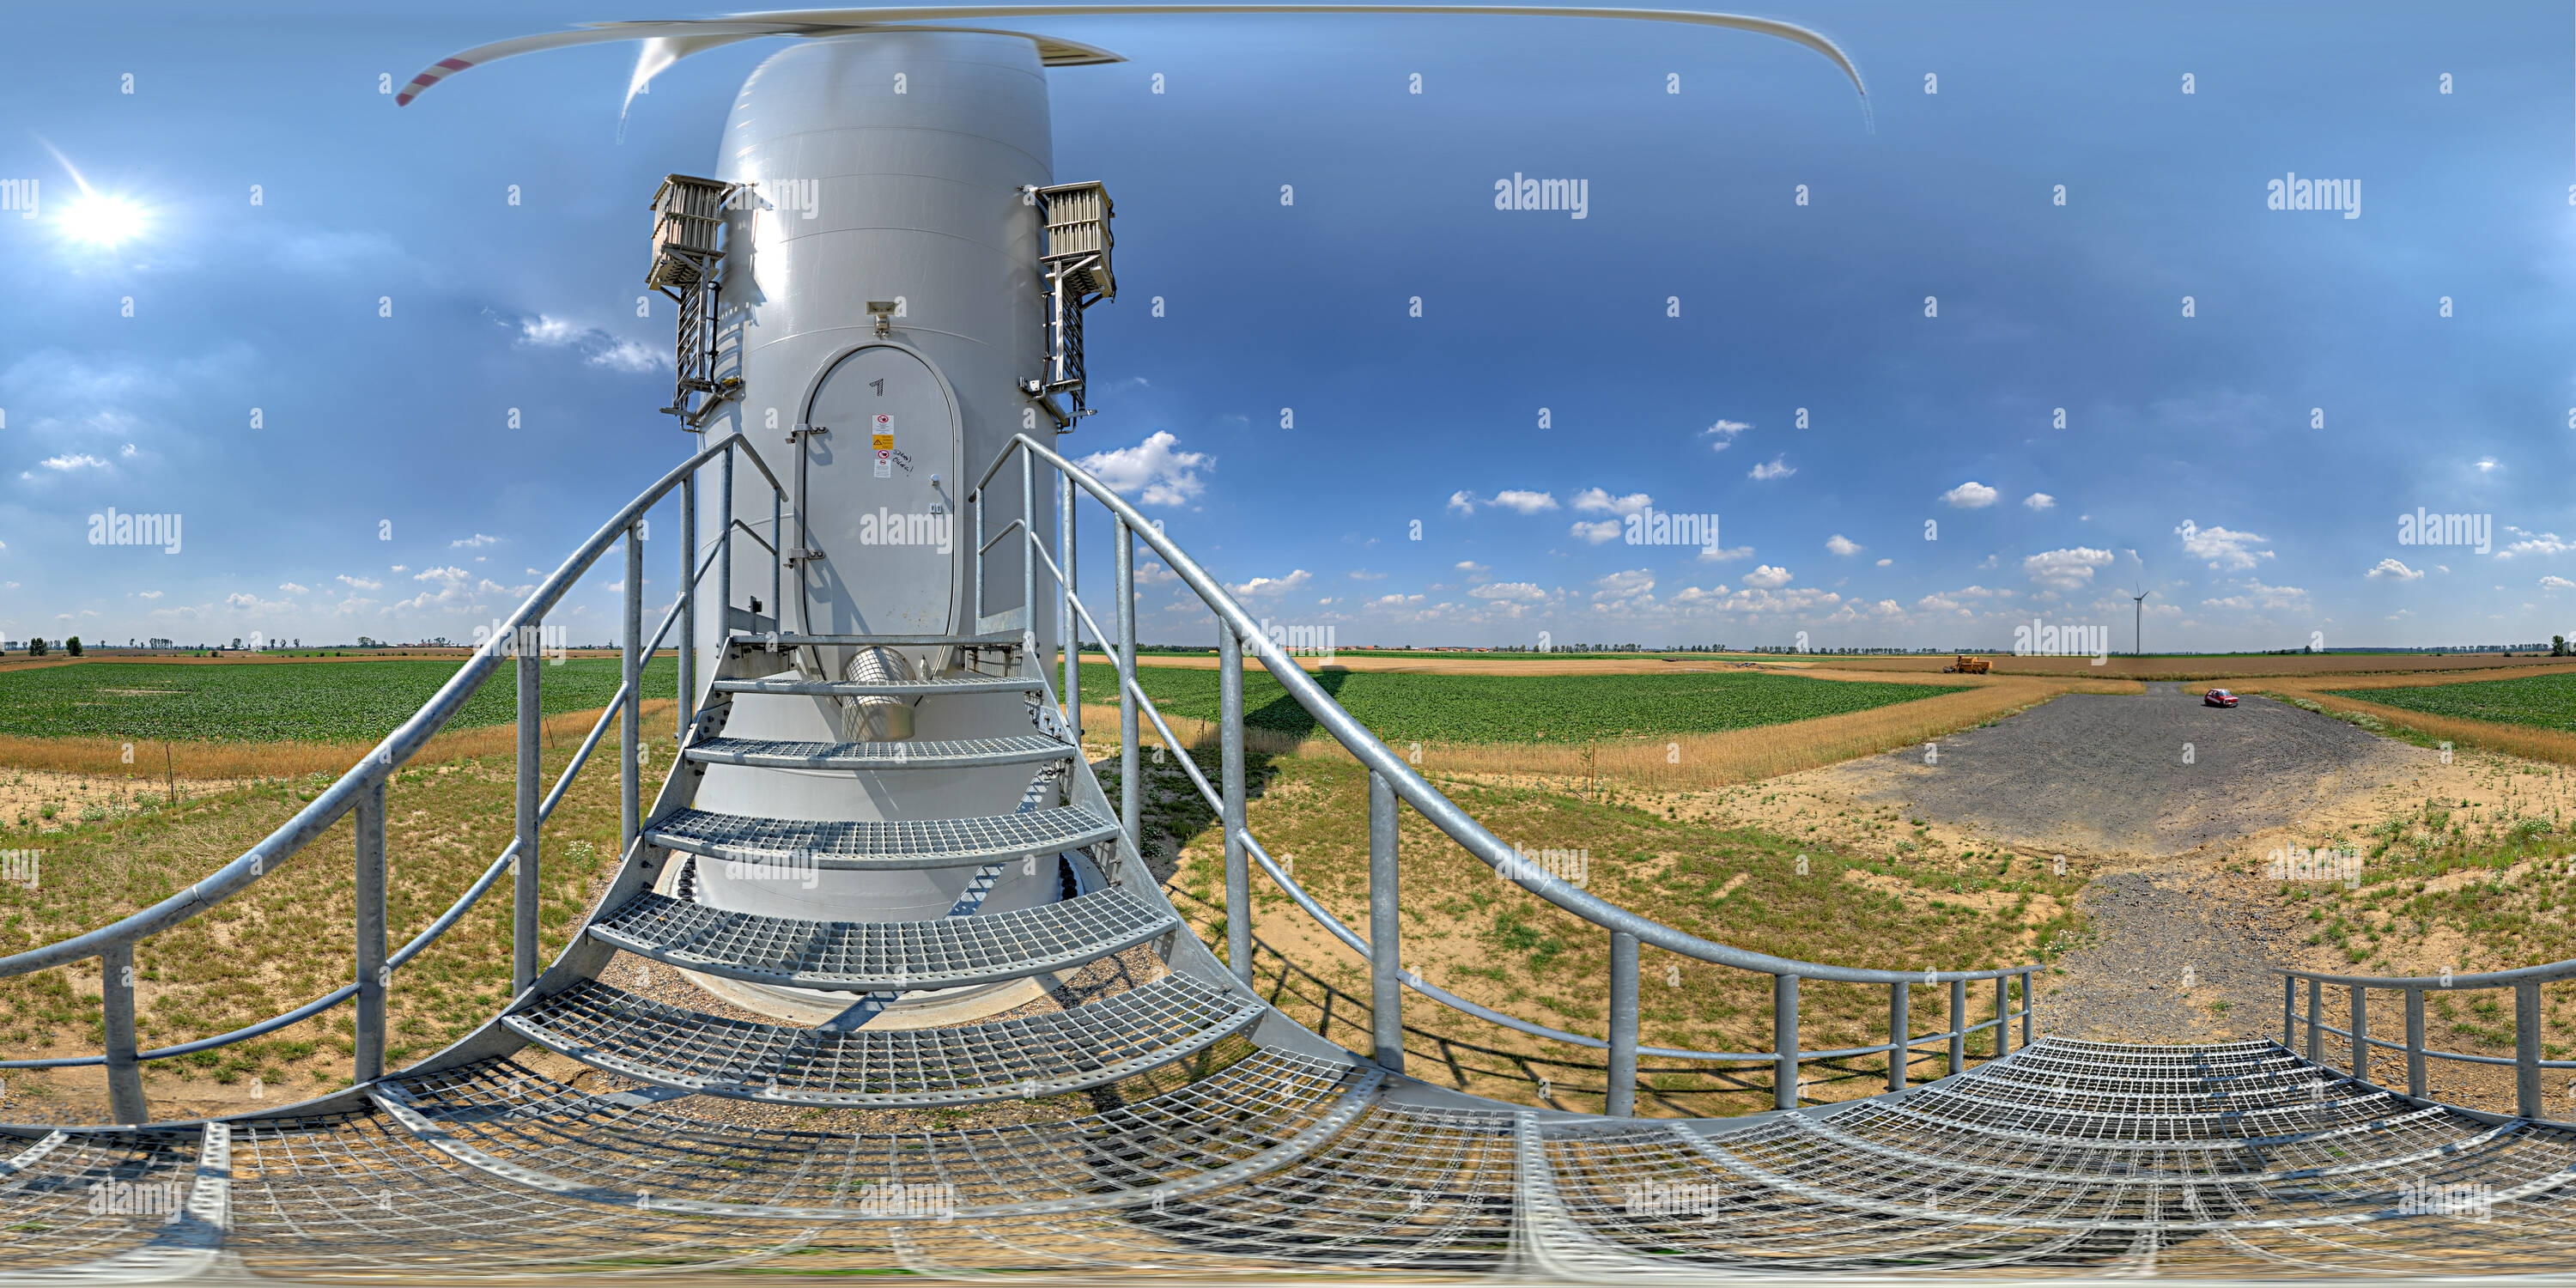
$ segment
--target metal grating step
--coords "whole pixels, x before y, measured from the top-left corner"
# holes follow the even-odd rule
[[[922,770],[963,768],[1069,760],[1079,752],[1060,739],[1036,735],[1013,736],[943,741],[863,742],[802,742],[717,738],[691,744],[682,754],[690,761],[762,767],[828,770]]]
[[[712,683],[713,691],[740,694],[851,697],[874,696],[924,696],[1043,691],[1044,681],[1035,677],[963,675],[902,682],[835,681],[776,677],[719,680]]]
[[[774,643],[780,647],[823,646],[862,647],[868,646],[911,647],[952,645],[991,648],[1019,648],[1024,637],[1016,631],[974,635],[898,634],[854,635],[781,633],[737,634],[732,638],[734,643],[764,646]]]
[[[1229,1050],[1231,1042],[1172,1069],[1172,1089],[1097,1113],[1060,1121],[940,1130],[847,1133],[745,1126],[690,1117],[688,1097],[668,1090],[582,1092],[506,1059],[388,1085],[383,1094],[443,1142],[439,1148],[484,1171],[567,1196],[631,1208],[642,1191],[666,1209],[795,1220],[897,1217],[881,1199],[924,1185],[937,1187],[945,1216],[973,1218],[1142,1206],[1202,1191],[1284,1166],[1334,1134],[1364,1112],[1383,1076],[1371,1068],[1274,1049]]]
[[[841,870],[904,870],[962,866],[1040,858],[1114,839],[1119,833],[1117,823],[1077,806],[973,818],[893,821],[814,821],[767,819],[694,810],[679,810],[645,830],[649,844],[715,859],[787,871],[788,878],[804,867]]]
[[[785,919],[721,910],[644,890],[593,924],[588,933],[603,942],[680,968],[748,982],[815,988],[898,992],[1004,981],[1080,965],[1151,939],[1179,925],[1177,917],[1115,887],[1056,902],[1008,912],[901,922],[825,922]]]
[[[1257,997],[1174,973],[1142,987],[1050,1014],[944,1029],[833,1032],[734,1020],[682,1010],[590,980],[503,1017],[504,1025],[551,1050],[603,1070],[682,1090],[779,1103],[844,1106],[923,1106],[1045,1096],[1106,1084],[1187,1056],[1253,1023],[1267,1008]]]

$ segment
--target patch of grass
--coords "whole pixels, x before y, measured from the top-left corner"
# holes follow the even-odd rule
[[[2512,678],[2410,687],[2326,690],[2333,695],[2379,703],[2434,715],[2576,732],[2576,673],[2561,672]]]
[[[0,671],[0,736],[115,739],[131,741],[340,742],[380,739],[413,715],[463,664],[451,659],[390,659],[342,662],[209,664],[107,663]],[[620,683],[620,663],[614,658],[572,658],[540,669],[547,714],[603,707]],[[447,727],[456,730],[506,724],[515,719],[515,691],[503,668],[468,701]],[[676,681],[676,660],[660,655],[645,668],[646,697],[671,697]]]

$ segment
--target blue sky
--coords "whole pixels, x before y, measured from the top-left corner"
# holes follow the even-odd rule
[[[2575,631],[2576,16],[2562,3],[2413,6],[1762,5],[1836,39],[1868,78],[1874,127],[1830,63],[1787,42],[1723,31],[1544,18],[1035,18],[1016,24],[1117,50],[1129,63],[1052,72],[1058,179],[1103,178],[1117,199],[1120,297],[1089,317],[1094,416],[1070,439],[1260,612],[1362,643],[1666,642],[2009,647],[2015,623],[2106,626],[2127,647],[2133,584],[2148,586],[2147,645],[2203,649],[2527,641]],[[0,178],[39,180],[39,218],[0,220],[0,636],[465,639],[687,447],[667,417],[669,304],[637,319],[649,196],[662,173],[709,171],[726,104],[774,40],[711,51],[666,72],[617,134],[631,45],[561,51],[470,70],[399,111],[379,89],[469,45],[594,19],[701,16],[689,10],[466,5],[95,6],[12,16],[22,57],[0,97]],[[142,235],[109,249],[69,239],[70,164],[146,212]],[[1631,545],[1607,524],[1641,506],[1720,517],[1718,547]],[[1513,174],[1585,181],[1587,215],[1494,209],[1494,181]],[[184,516],[181,551],[89,543],[90,518],[106,511]],[[2266,209],[2267,182],[2290,175],[2357,182],[2359,215]],[[2398,519],[2417,510],[2486,516],[2487,549],[2402,543]],[[1204,640],[1203,620],[1156,588],[1148,639]],[[613,569],[582,591],[575,638],[607,638]]]

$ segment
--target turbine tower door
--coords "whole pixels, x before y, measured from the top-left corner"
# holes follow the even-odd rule
[[[806,536],[824,558],[805,565],[810,629],[823,634],[942,634],[951,631],[956,561],[963,557],[956,502],[961,465],[962,429],[950,389],[931,364],[905,348],[880,344],[860,348],[835,361],[817,385],[804,422],[830,431],[805,437]]]

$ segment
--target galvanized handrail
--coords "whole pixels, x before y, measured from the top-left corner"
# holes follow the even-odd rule
[[[1646,1053],[1678,1058],[1772,1060],[1776,1105],[1798,1105],[1799,1062],[1887,1052],[1890,1090],[1906,1086],[1906,1052],[1925,1041],[1947,1040],[1952,1073],[1964,1069],[1966,1033],[1992,1026],[1998,1057],[2008,1048],[2009,1019],[2021,1019],[2025,1046],[2030,1040],[2037,963],[1975,971],[1889,971],[1796,961],[1719,944],[1638,915],[1538,871],[1426,781],[1347,713],[1277,646],[1223,587],[1113,490],[1029,435],[1015,435],[964,498],[978,554],[973,567],[974,613],[984,619],[983,556],[1015,527],[1023,533],[1023,611],[1034,628],[1039,565],[1054,575],[1066,675],[1060,691],[1066,727],[1078,737],[1080,704],[1078,661],[1084,624],[1112,655],[1121,709],[1122,819],[1133,842],[1140,817],[1137,714],[1149,716],[1167,746],[1180,746],[1136,676],[1133,545],[1140,538],[1219,617],[1221,788],[1210,784],[1186,755],[1180,765],[1220,817],[1225,854],[1228,963],[1247,982],[1251,976],[1250,855],[1306,911],[1371,965],[1373,1027],[1379,1063],[1401,1069],[1401,990],[1406,988],[1522,1032],[1609,1051],[1609,1113],[1632,1114],[1638,1041],[1637,952],[1640,944],[1774,977],[1774,1051],[1765,1053],[1722,1053],[1653,1048]],[[1401,969],[1395,912],[1397,896],[1395,805],[1399,798],[1512,883],[1612,933],[1611,1025],[1607,1041],[1541,1026],[1466,1002]],[[1261,852],[1245,823],[1241,650],[1248,639],[1255,655],[1303,709],[1371,771],[1371,939],[1364,944]],[[1807,1052],[1796,1044],[1798,980],[1885,984],[1890,990],[1890,1040],[1873,1046]],[[1119,630],[1106,632],[1078,596],[1074,554],[1076,488],[1100,502],[1114,518]],[[987,487],[1014,455],[1021,457],[1021,513],[986,540]],[[1907,1019],[1912,985],[1950,984],[1952,1029],[1917,1037]],[[1058,471],[1059,563],[1036,532],[1034,463],[1039,460]],[[1982,978],[1996,981],[1996,1018],[1972,1027],[1964,1025],[1966,983]],[[2022,1008],[2011,1008],[2011,979],[2021,979]]]
[[[2305,1022],[2307,1058],[2326,1065],[2325,1036],[2331,1034],[2348,1040],[2347,1067],[2355,1079],[2369,1083],[2369,1051],[2374,1048],[2406,1052],[2409,1096],[2429,1100],[2428,1059],[2516,1068],[2516,1116],[2532,1120],[2545,1120],[2541,1070],[2576,1069],[2576,1060],[2542,1059],[2542,983],[2576,978],[2576,959],[2493,972],[2401,977],[2353,976],[2274,966],[2284,983],[2282,1047],[2296,1051],[2299,1026]],[[2428,991],[2455,992],[2511,987],[2515,996],[2515,1055],[2511,1058],[2447,1051],[2425,1045],[2425,996]],[[2401,990],[2406,1010],[2406,1040],[2397,1042],[2369,1036],[2368,995],[2371,989]],[[2347,988],[2349,1028],[2330,1025],[2323,1020],[2323,987],[2329,983]],[[2301,1011],[2296,993],[2302,979],[2309,985],[2306,1009]]]
[[[140,1063],[214,1049],[271,1033],[358,999],[356,1082],[363,1084],[383,1075],[384,1002],[393,972],[432,944],[480,901],[506,870],[519,873],[514,923],[514,995],[535,979],[539,863],[517,861],[537,851],[536,836],[600,741],[612,712],[621,718],[623,831],[629,844],[636,826],[635,748],[640,742],[641,663],[683,617],[694,623],[694,587],[710,568],[720,568],[720,602],[730,609],[733,452],[747,453],[783,503],[775,475],[745,439],[734,435],[694,455],[636,497],[546,578],[424,705],[300,811],[249,850],[187,889],[111,924],[41,947],[0,958],[0,977],[11,977],[94,957],[100,961],[107,1050],[94,1056],[0,1062],[0,1068],[108,1067],[111,1114],[121,1124],[148,1121]],[[320,836],[352,809],[358,812],[357,980],[302,1006],[234,1032],[149,1051],[136,1049],[132,945],[184,922],[245,889]],[[392,773],[424,747],[487,680],[503,658],[516,655],[519,673],[518,750],[520,789],[517,835],[490,867],[437,919],[396,953],[384,952],[384,788]],[[538,733],[544,715],[538,696],[538,628],[544,616],[621,536],[627,547],[622,683],[542,804],[536,798]],[[678,596],[649,645],[639,641],[642,568],[638,525],[646,511],[676,488],[683,492],[682,578]],[[707,561],[696,561],[695,518],[696,471],[720,455],[723,459],[720,534]],[[693,697],[692,669],[685,659],[679,671],[683,730]]]

